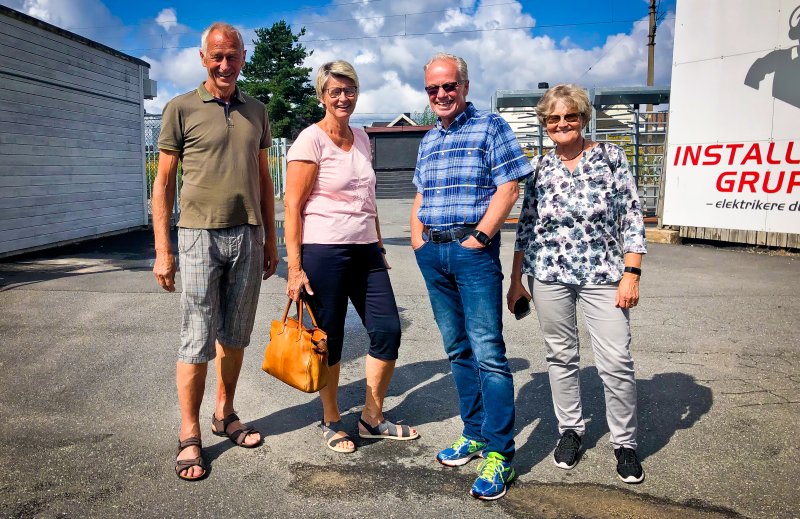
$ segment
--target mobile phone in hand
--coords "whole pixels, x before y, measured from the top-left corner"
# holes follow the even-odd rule
[[[519,320],[525,317],[531,313],[530,304],[529,300],[526,297],[522,296],[515,302],[513,310],[514,310],[515,319]]]

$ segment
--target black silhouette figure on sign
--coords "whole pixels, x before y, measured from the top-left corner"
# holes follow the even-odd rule
[[[773,80],[773,96],[800,109],[800,44],[788,48],[775,50],[755,61],[750,68],[744,80],[745,85],[758,90],[761,82],[768,74],[774,73]],[[789,22],[789,39],[800,41],[800,4],[792,12]]]

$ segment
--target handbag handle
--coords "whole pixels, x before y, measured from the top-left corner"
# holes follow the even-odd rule
[[[303,312],[303,308],[307,309],[309,315],[314,328],[318,327],[315,317],[311,309],[302,298],[296,302],[296,311],[298,318],[298,323],[301,330],[303,330],[303,321],[302,316]],[[289,298],[282,319],[285,328],[286,323],[288,316],[289,311],[291,306],[293,302],[291,298]]]

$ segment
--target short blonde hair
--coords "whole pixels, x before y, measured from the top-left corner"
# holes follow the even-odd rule
[[[592,119],[592,106],[589,100],[587,91],[583,88],[574,84],[559,84],[547,90],[536,106],[536,114],[541,125],[546,125],[546,119],[552,112],[556,103],[560,101],[570,108],[576,110],[582,117],[582,127],[586,127]]]
[[[207,51],[208,38],[212,31],[217,31],[227,36],[233,37],[239,42],[239,48],[243,53],[245,49],[244,46],[243,38],[239,30],[227,23],[223,22],[214,22],[207,28],[203,32],[201,36],[201,51],[205,54]]]
[[[324,63],[318,70],[315,83],[315,88],[318,99],[323,100],[323,91],[328,80],[332,76],[336,76],[353,80],[357,89],[359,86],[359,82],[357,74],[355,70],[351,64],[343,60],[337,60],[330,62]]]
[[[430,65],[437,61],[451,61],[455,63],[458,73],[460,81],[469,81],[467,64],[463,58],[450,54],[442,52],[439,52],[428,61],[423,68],[423,72],[426,72]]]

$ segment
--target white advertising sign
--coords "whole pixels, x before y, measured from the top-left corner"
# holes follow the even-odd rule
[[[670,116],[664,198],[663,224],[670,225],[722,228],[800,234],[800,52],[800,0],[678,0],[670,104]]]

